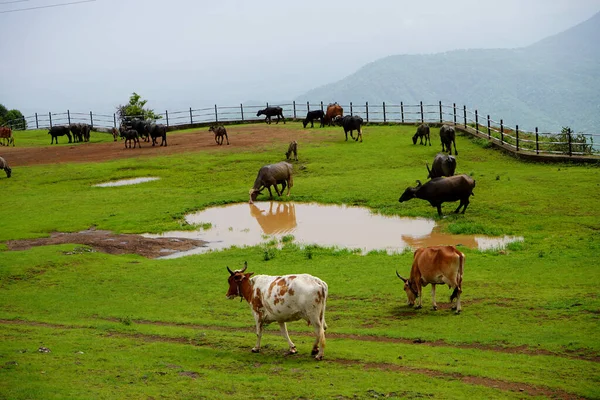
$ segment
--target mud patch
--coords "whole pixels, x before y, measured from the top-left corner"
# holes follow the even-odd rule
[[[36,246],[40,246],[64,244],[80,244],[89,246],[96,251],[112,254],[137,254],[149,258],[155,258],[184,251],[188,251],[199,247],[206,246],[206,242],[202,240],[194,239],[162,237],[160,238],[149,238],[133,234],[115,234],[110,231],[91,229],[72,233],[52,232],[49,238],[28,239],[20,240],[10,240],[6,242],[8,250],[26,250]]]

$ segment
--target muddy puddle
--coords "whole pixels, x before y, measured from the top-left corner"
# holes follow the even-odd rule
[[[366,208],[310,203],[276,202],[258,202],[254,204],[243,203],[211,208],[184,217],[189,224],[210,224],[210,228],[190,232],[180,231],[167,232],[159,235],[143,235],[149,238],[165,238],[198,239],[207,242],[207,246],[169,255],[161,258],[173,258],[236,246],[240,247],[257,245],[275,238],[279,240],[285,235],[293,235],[294,242],[302,245],[315,244],[320,246],[359,249],[364,254],[373,250],[384,250],[390,254],[404,251],[408,247],[413,248],[436,245],[461,245],[482,250],[501,248],[514,241],[522,241],[522,237],[490,237],[479,235],[453,235],[441,233],[434,220],[422,218],[406,218],[373,214]]]
[[[133,185],[157,180],[161,179],[158,177],[146,177],[142,178],[138,178],[126,179],[121,180],[102,183],[94,185],[92,186],[99,187],[115,187],[120,186]]]

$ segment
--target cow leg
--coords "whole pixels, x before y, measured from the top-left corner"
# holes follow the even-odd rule
[[[345,131],[345,138],[346,142],[348,139],[348,133],[349,132]]]
[[[456,147],[455,140],[452,141],[454,145],[455,155],[458,155],[458,153],[456,149]]]
[[[432,306],[434,311],[437,310],[438,306],[437,308],[435,293],[436,288],[436,284],[433,284],[432,282]]]
[[[268,191],[269,189],[270,199],[274,198],[273,197],[272,192],[271,190],[271,187],[269,186],[267,186]],[[275,187],[277,193],[277,186],[275,183]],[[279,194],[278,192],[277,194]]]
[[[363,140],[362,135],[362,131],[360,127],[359,127],[357,139],[358,142],[358,136],[360,136],[360,142],[364,141]]]
[[[287,341],[289,346],[289,349],[288,354],[296,354],[297,350],[295,345],[291,340],[289,336],[285,322],[280,322],[279,324],[282,335]]]
[[[437,207],[438,214],[441,218],[443,216],[441,206],[441,204],[439,204],[435,207]]]
[[[263,328],[261,323],[257,321],[256,325],[256,329],[257,341],[255,347],[253,347],[251,351],[254,353],[259,353],[260,351],[260,345],[262,334]]]
[[[459,205],[455,211],[454,212],[454,213],[458,213],[461,207],[464,207],[462,213],[463,214],[464,214],[468,205],[470,201],[469,202],[468,196],[465,200],[461,200]]]
[[[225,135],[224,135],[227,141],[227,145],[229,145],[230,144],[228,138],[228,136],[225,132]]]
[[[431,146],[431,144],[430,135],[428,135],[426,136],[426,140],[425,144],[427,144],[427,140],[429,140],[429,146]]]

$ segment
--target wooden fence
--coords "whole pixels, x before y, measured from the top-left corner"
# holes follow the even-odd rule
[[[537,127],[526,130],[518,125],[508,125],[502,119],[498,121],[465,106],[443,104],[440,102],[432,104],[424,104],[384,103],[379,104],[359,103],[340,104],[344,109],[345,114],[361,116],[366,123],[391,124],[416,124],[420,123],[441,124],[446,123],[455,126],[465,132],[486,140],[495,145],[518,154],[555,155],[574,157],[597,158],[600,154],[600,148],[597,144],[600,138],[600,134],[566,132],[540,132]],[[293,102],[284,104],[277,104],[226,106],[214,106],[202,108],[155,113],[161,117],[160,122],[172,129],[200,126],[212,123],[238,123],[263,121],[264,117],[256,117],[258,110],[275,105],[282,107],[284,116],[296,120],[303,119],[308,111],[317,109],[326,110],[327,103]],[[80,122],[87,123],[97,130],[109,129],[119,125],[117,114],[84,113],[67,111],[60,113],[35,114],[9,123],[15,129],[40,129]]]

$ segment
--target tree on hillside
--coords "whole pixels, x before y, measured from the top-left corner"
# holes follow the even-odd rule
[[[0,104],[0,125],[3,124],[6,119],[5,118],[5,117],[8,112],[7,108],[2,104]]]
[[[27,128],[27,124],[23,117],[23,114],[19,110],[15,109],[8,110],[4,105],[0,104],[0,125],[5,125],[9,126],[13,129],[18,130],[23,130]]]
[[[124,123],[125,120],[133,118],[139,118],[144,120],[148,119],[152,119],[154,120],[162,118],[162,116],[155,114],[154,110],[148,108],[144,108],[148,100],[142,100],[140,95],[135,92],[133,92],[129,99],[129,102],[125,105],[121,105],[117,106],[117,114],[121,123]]]

